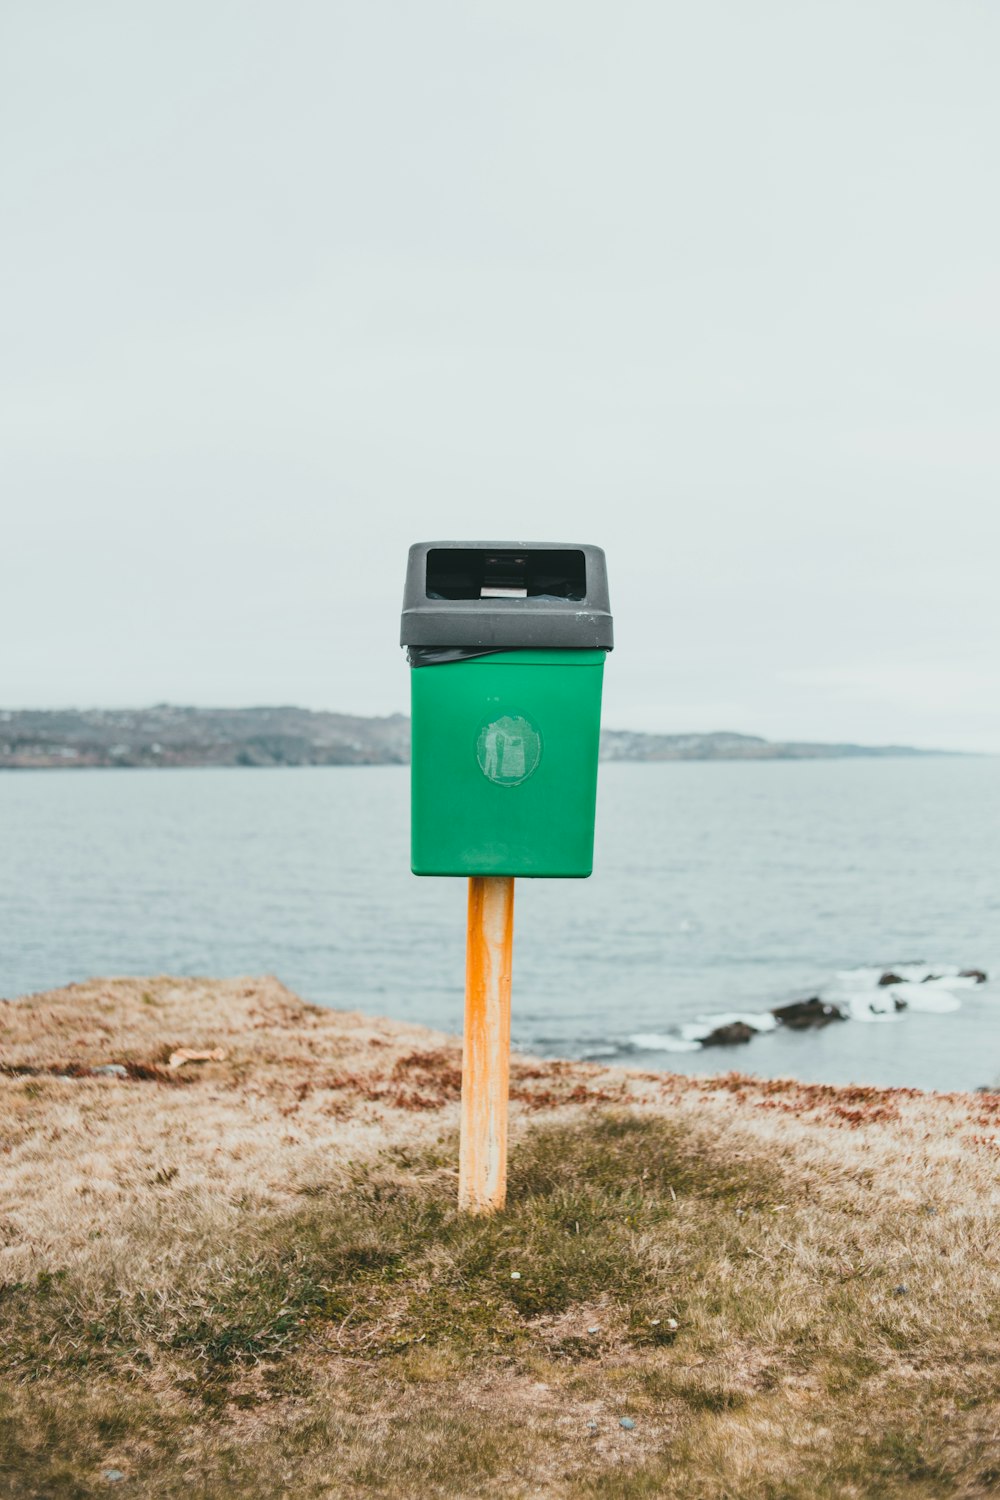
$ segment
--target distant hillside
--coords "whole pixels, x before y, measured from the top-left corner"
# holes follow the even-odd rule
[[[153,708],[124,711],[0,711],[0,768],[69,766],[86,767],[240,766],[406,764],[409,758],[409,719],[403,715],[367,718],[281,706],[268,708],[208,709],[159,705]]]
[[[159,705],[145,710],[108,710],[0,711],[0,769],[68,767],[134,767],[360,765],[405,764],[409,760],[410,726],[407,716],[361,717],[289,707],[212,709]],[[871,747],[848,744],[781,743],[729,732],[669,735],[605,729],[601,738],[602,760],[615,761],[744,760],[805,759],[869,756],[910,756],[934,753],[898,746]]]
[[[723,731],[700,734],[659,735],[629,731],[603,730],[601,738],[601,758],[605,760],[646,761],[711,760],[771,760],[903,756],[919,756],[949,753],[902,746],[865,746],[848,743],[772,742],[760,737]]]

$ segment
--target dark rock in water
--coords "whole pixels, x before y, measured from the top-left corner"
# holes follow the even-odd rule
[[[749,1042],[756,1033],[754,1028],[741,1021],[737,1021],[719,1026],[702,1039],[702,1046],[743,1044]]]
[[[940,980],[943,976],[942,976],[931,973],[922,977],[921,983],[936,982]]]
[[[892,971],[884,971],[878,982],[878,987],[884,987],[905,982],[901,977]]]
[[[979,984],[987,982],[988,976],[986,972],[980,969],[973,968],[960,971],[959,978],[972,978]]]
[[[908,1002],[898,996],[892,996],[896,1012],[906,1010],[908,1006]]]
[[[842,1021],[846,1019],[839,1007],[831,1003],[822,1001],[817,995],[808,999],[773,1008],[771,1012],[780,1023],[792,1029],[802,1029],[814,1027],[822,1027],[834,1021]]]

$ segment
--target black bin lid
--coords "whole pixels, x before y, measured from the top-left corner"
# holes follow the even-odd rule
[[[401,645],[413,647],[450,647],[489,651],[512,649],[613,649],[613,636],[604,551],[598,546],[565,543],[458,541],[416,543],[410,548],[401,620]]]

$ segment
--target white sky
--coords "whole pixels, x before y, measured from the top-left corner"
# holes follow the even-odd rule
[[[1000,192],[1000,7],[992,0],[567,0],[275,0],[7,1],[0,9],[0,520],[0,704],[8,706],[295,703],[369,713],[406,708],[408,672],[395,642],[407,545],[415,539],[488,537],[599,542],[607,549],[618,644],[607,671],[606,723],[667,731],[728,728],[780,737],[892,741],[1000,751]]]

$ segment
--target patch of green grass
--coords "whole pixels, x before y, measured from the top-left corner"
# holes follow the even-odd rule
[[[731,1201],[750,1209],[772,1203],[783,1178],[778,1166],[766,1163],[759,1151],[752,1156],[736,1142],[726,1149],[697,1140],[688,1129],[659,1117],[645,1117],[626,1112],[607,1112],[587,1122],[541,1128],[528,1133],[512,1154],[508,1201],[512,1206],[532,1197],[552,1195],[571,1183],[607,1194],[610,1201],[643,1203],[654,1213],[657,1205],[674,1207],[680,1197]]]
[[[604,1297],[619,1311],[626,1335],[639,1344],[671,1340],[663,1321],[652,1333],[651,1311],[677,1295],[664,1282],[663,1256],[654,1236],[675,1218],[723,1202],[754,1204],[775,1196],[777,1175],[754,1164],[718,1159],[663,1122],[622,1114],[579,1125],[534,1129],[511,1153],[509,1210],[479,1219],[456,1212],[453,1177],[433,1170],[408,1175],[383,1169],[357,1174],[349,1189],[331,1187],[284,1212],[255,1214],[207,1259],[199,1242],[177,1257],[169,1299],[153,1288],[120,1288],[113,1266],[103,1282],[78,1285],[70,1275],[43,1273],[35,1287],[10,1287],[3,1304],[6,1360],[23,1374],[31,1367],[107,1368],[132,1350],[180,1352],[212,1370],[278,1357],[327,1325],[344,1325],[338,1349],[370,1355],[397,1352],[416,1343],[453,1345],[466,1353],[530,1344],[531,1322]]]

